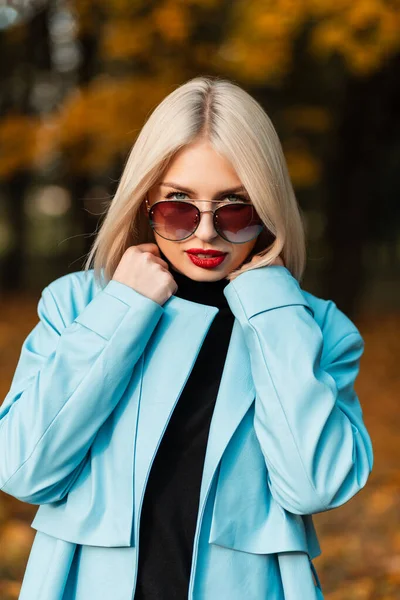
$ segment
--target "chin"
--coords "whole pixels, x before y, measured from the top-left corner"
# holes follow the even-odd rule
[[[224,278],[230,271],[226,269],[220,270],[216,268],[214,269],[203,269],[194,265],[193,264],[193,269],[186,269],[184,274],[193,279],[197,281],[216,281]]]

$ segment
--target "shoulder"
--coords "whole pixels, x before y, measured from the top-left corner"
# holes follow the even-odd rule
[[[313,310],[315,319],[323,330],[327,331],[333,328],[340,334],[345,335],[352,333],[360,333],[356,325],[337,305],[333,300],[319,297],[307,291],[302,290],[303,294]]]
[[[337,305],[333,300],[319,297],[303,289],[302,292],[307,301],[310,305],[314,312],[314,318],[321,330],[324,342],[323,356],[331,355],[333,349],[342,347],[343,340],[343,347],[348,346],[359,349],[362,351],[364,347],[364,341],[358,328],[355,324]]]
[[[54,324],[58,321],[61,328],[65,327],[74,321],[78,315],[102,289],[101,285],[97,282],[94,276],[94,269],[71,272],[52,281],[43,289],[39,305],[39,309],[45,309]]]

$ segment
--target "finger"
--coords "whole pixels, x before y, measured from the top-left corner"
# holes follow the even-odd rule
[[[153,262],[155,262],[161,266],[165,269],[169,271],[169,267],[167,262],[161,258],[160,258],[157,256],[153,256],[152,259]]]

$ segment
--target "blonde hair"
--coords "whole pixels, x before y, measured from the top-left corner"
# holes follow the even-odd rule
[[[217,152],[224,156],[233,166],[239,178],[246,189],[257,212],[267,229],[260,234],[252,253],[262,256],[255,267],[245,263],[228,275],[227,279],[251,269],[266,266],[280,254],[286,267],[297,280],[301,280],[305,266],[306,255],[304,227],[277,132],[265,111],[255,99],[235,83],[216,77],[198,76],[177,87],[154,109],[142,128],[131,150],[114,197],[106,210],[106,214],[84,265],[85,270],[89,270],[93,264],[95,280],[99,281],[103,275],[108,283],[125,251],[129,246],[149,242],[156,243],[155,236],[141,207],[148,190],[157,182],[175,153],[183,147],[200,138],[206,138]],[[275,238],[271,244],[268,229]]]

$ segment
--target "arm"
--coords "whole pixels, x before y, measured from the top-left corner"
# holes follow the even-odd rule
[[[41,504],[61,499],[68,491],[83,465],[83,461],[98,430],[116,406],[127,386],[133,370],[164,310],[162,306],[120,282],[111,280],[70,324],[65,326],[56,300],[51,289],[54,283],[44,289],[38,304],[39,322],[25,339],[10,389],[0,409],[0,490],[32,504]],[[58,293],[66,298],[72,291],[61,288]]]
[[[256,391],[254,427],[268,468],[268,478],[271,494],[282,507],[295,514],[311,514],[332,509],[348,501],[365,485],[373,465],[373,453],[371,440],[363,421],[362,409],[354,389],[364,342],[356,328],[346,316],[330,326],[327,334],[335,339],[322,358],[325,342],[321,329],[313,317],[313,311],[301,290],[297,281],[284,266],[269,266],[242,273],[229,284],[224,291],[234,314],[241,324],[249,351],[253,378]]]

